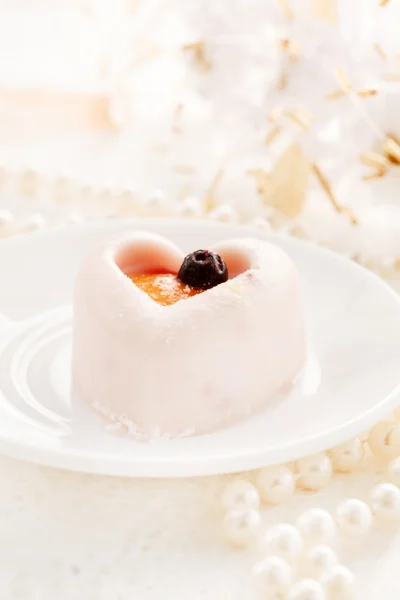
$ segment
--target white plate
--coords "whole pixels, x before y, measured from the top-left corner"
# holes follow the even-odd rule
[[[16,457],[62,468],[114,475],[149,477],[177,477],[215,474],[245,470],[296,459],[327,448],[346,440],[372,425],[397,405],[400,379],[400,298],[384,283],[368,271],[337,255],[294,239],[278,238],[250,228],[212,224],[206,222],[162,219],[158,220],[129,220],[69,228],[59,231],[10,239],[0,244],[0,271],[1,275],[0,320],[0,451]],[[307,324],[311,351],[306,370],[290,394],[268,411],[239,425],[213,434],[177,440],[161,440],[145,444],[107,432],[103,421],[80,401],[70,399],[71,298],[75,274],[83,256],[91,246],[122,231],[136,228],[150,230],[169,236],[186,251],[210,245],[224,238],[250,235],[275,242],[291,255],[300,270],[304,286]]]

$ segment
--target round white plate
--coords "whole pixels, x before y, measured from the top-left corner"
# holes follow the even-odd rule
[[[11,239],[0,243],[0,270],[1,276],[0,315],[0,451],[12,456],[62,468],[105,474],[142,477],[184,477],[242,471],[291,460],[325,449],[348,439],[372,425],[397,405],[400,379],[400,297],[373,274],[340,256],[297,240],[277,237],[250,228],[171,219],[117,221],[85,226],[72,226],[63,230]],[[168,236],[186,251],[211,245],[222,239],[246,235],[267,239],[281,246],[296,262],[303,280],[310,353],[305,371],[289,394],[268,411],[237,426],[208,435],[176,440],[159,440],[149,443],[141,443],[108,431],[105,422],[78,400],[70,400],[71,301],[74,277],[84,254],[94,245],[123,231],[137,228],[154,231]]]

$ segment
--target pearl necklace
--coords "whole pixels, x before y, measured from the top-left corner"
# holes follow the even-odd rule
[[[257,471],[255,483],[242,479],[235,479],[226,486],[220,499],[224,513],[223,525],[227,540],[235,546],[244,548],[257,544],[262,558],[253,566],[251,577],[255,598],[269,600],[352,600],[355,592],[355,578],[351,570],[340,564],[333,545],[340,535],[343,539],[366,536],[375,521],[388,522],[400,521],[400,425],[395,419],[388,419],[377,424],[367,433],[324,452],[297,460],[293,464],[268,467]],[[40,196],[45,188],[52,202],[61,207],[67,206],[78,200],[80,210],[67,214],[63,220],[72,223],[79,223],[89,218],[107,218],[135,215],[145,216],[176,215],[195,218],[205,217],[225,222],[246,222],[258,228],[270,229],[269,220],[258,216],[244,220],[230,205],[219,205],[206,212],[202,201],[190,195],[171,210],[167,196],[158,190],[139,200],[137,190],[130,187],[102,186],[89,182],[80,182],[69,176],[52,177],[30,169],[15,172],[0,166],[0,189],[12,181],[14,189],[24,196]],[[271,506],[289,501],[297,489],[316,491],[327,485],[335,473],[350,473],[360,466],[368,452],[387,462],[387,474],[389,482],[379,483],[370,490],[367,501],[354,498],[343,499],[332,515],[326,510],[315,508],[303,512],[294,524],[280,523],[266,531],[262,531],[261,503]],[[7,209],[0,211],[0,237],[5,237],[52,225],[39,213],[32,213],[29,218],[18,219]],[[400,408],[395,415],[400,422]]]
[[[349,600],[355,596],[355,576],[348,568],[340,564],[336,553],[332,546],[340,536],[343,540],[365,536],[376,522],[400,522],[400,424],[390,419],[376,424],[369,433],[324,452],[297,461],[292,465],[282,465],[264,468],[257,472],[255,483],[242,479],[234,480],[227,485],[222,493],[221,502],[225,514],[223,523],[226,537],[231,544],[244,548],[256,543],[263,558],[255,564],[252,571],[252,582],[256,598],[299,600]],[[388,462],[386,469],[389,482],[378,483],[370,491],[366,501],[356,498],[345,498],[331,515],[327,510],[315,508],[303,512],[294,524],[280,523],[263,532],[260,510],[261,501],[267,505],[277,505],[289,500],[297,488],[316,491],[328,484],[334,472],[349,473],[359,467],[368,452]]]
[[[188,195],[171,207],[168,197],[162,190],[154,190],[144,196],[133,186],[122,187],[114,184],[101,184],[97,182],[80,180],[70,175],[55,176],[32,169],[14,169],[8,166],[0,166],[0,193],[8,197],[21,197],[31,202],[32,197],[53,208],[57,207],[64,223],[79,223],[85,220],[123,217],[132,215],[141,216],[178,216],[196,218],[206,217],[217,221],[233,223],[238,222],[245,222],[258,228],[270,229],[268,220],[255,215],[245,218],[240,216],[234,208],[226,204],[213,206],[210,210],[206,210],[204,203],[198,198]],[[60,224],[60,217],[46,218],[39,212],[34,212],[28,217],[20,218],[7,209],[0,209],[0,237],[6,237],[42,228]]]

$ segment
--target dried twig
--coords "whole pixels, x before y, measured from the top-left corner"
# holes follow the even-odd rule
[[[194,57],[198,65],[202,70],[206,71],[210,70],[212,66],[212,62],[207,58],[206,53],[205,40],[201,40],[196,42],[195,42],[184,45],[183,48],[184,51],[189,51],[193,52]]]
[[[381,178],[385,176],[387,172],[387,169],[382,168],[378,168],[373,171],[373,172],[363,176],[362,179],[366,181],[374,180],[377,179]]]
[[[218,186],[223,176],[223,169],[220,169],[215,176],[204,198],[204,209],[206,213],[211,211],[216,205],[215,198],[215,193]]]
[[[383,79],[390,82],[396,82],[400,81],[400,72],[399,74],[395,73],[389,73],[385,75],[384,75]]]
[[[292,111],[286,111],[282,114],[299,127],[304,131],[308,130],[314,118],[313,115],[304,109],[297,109]]]
[[[381,45],[381,44],[376,43],[374,46],[375,49],[377,53],[382,60],[387,60],[387,55],[382,46]]]
[[[183,109],[183,104],[179,103],[174,111],[172,119],[173,120],[172,127],[172,131],[177,134],[182,133],[182,129],[180,121],[181,121],[181,117]]]
[[[306,131],[308,129],[308,125],[303,122],[295,113],[291,112],[288,112],[284,114],[290,121],[299,127],[302,131]]]
[[[287,87],[288,81],[288,76],[286,70],[283,68],[282,68],[278,79],[277,88],[279,90],[283,90]]]
[[[341,89],[337,89],[339,90],[334,90],[334,91],[326,95],[325,98],[327,100],[336,100],[345,96],[345,92]]]
[[[393,140],[400,146],[400,137],[395,134],[391,132],[388,132],[388,137]]]
[[[344,71],[341,67],[337,67],[334,69],[334,73],[341,89],[344,93],[349,93],[352,89],[347,76]]]
[[[331,23],[336,23],[338,19],[338,11],[337,0],[313,0],[314,10],[316,16],[322,18]]]
[[[389,165],[389,160],[384,156],[375,152],[366,152],[361,154],[360,159],[363,164],[373,167],[377,169],[387,169]]]
[[[289,4],[288,0],[278,0],[278,2],[282,11],[283,15],[286,20],[293,20],[294,16],[293,12]]]
[[[282,50],[287,56],[288,60],[294,62],[298,60],[301,54],[301,48],[299,43],[293,40],[287,39],[289,38],[285,38],[280,40],[280,46]]]
[[[378,90],[374,89],[365,89],[367,90],[362,90],[357,92],[358,97],[363,98],[374,96],[378,93]]]
[[[279,126],[274,126],[267,134],[265,140],[265,141],[267,145],[272,143],[281,132],[281,127]]]
[[[380,0],[379,5],[381,7],[382,7],[386,6],[389,2],[391,0]]]
[[[322,172],[317,164],[313,163],[311,167],[314,174],[325,192],[333,207],[338,213],[346,214],[350,220],[352,224],[357,224],[358,222],[356,217],[348,207],[341,206],[337,201],[332,190],[331,186],[329,182]]]
[[[268,116],[268,120],[273,123],[274,123],[281,117],[284,112],[284,107],[278,105],[278,106],[275,107]]]
[[[341,67],[336,67],[334,70],[335,75],[340,87],[340,90],[335,90],[324,97],[328,100],[335,100],[340,98],[351,92],[355,93],[359,98],[365,98],[373,96],[377,94],[379,90],[373,89],[367,89],[358,91],[354,91],[351,85],[347,76],[344,71]]]
[[[391,163],[396,165],[400,165],[400,146],[399,142],[396,137],[390,135],[386,139],[383,144],[383,151],[385,156]]]

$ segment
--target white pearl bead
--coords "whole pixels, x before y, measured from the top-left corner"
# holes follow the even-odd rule
[[[388,474],[391,481],[396,485],[400,486],[400,458],[397,458],[390,462],[388,466]]]
[[[372,522],[372,516],[371,511],[367,504],[357,499],[347,499],[338,505],[336,512],[336,520],[339,527],[346,534],[358,535],[365,534],[370,529]]]
[[[257,485],[260,491],[261,496],[264,501],[271,504],[279,504],[284,502],[291,498],[295,490],[295,480],[292,471],[287,467],[282,465],[282,466],[271,467],[260,470],[257,477]]]
[[[140,212],[142,208],[140,204],[138,196],[140,192],[136,186],[132,186],[130,187],[126,187],[122,189],[116,190],[114,194],[114,205],[117,212],[119,216],[128,216]]]
[[[13,220],[14,217],[10,211],[4,209],[0,209],[0,227],[3,227],[10,224]]]
[[[355,589],[355,578],[353,573],[347,568],[341,565],[335,565],[323,574],[321,578],[321,582],[326,592],[328,600],[349,600],[354,597]]]
[[[68,223],[73,224],[80,224],[84,221],[84,217],[78,213],[76,212],[72,212],[68,217]]]
[[[315,546],[309,549],[305,556],[305,567],[308,575],[312,577],[319,578],[321,574],[338,563],[337,556],[330,546]]]
[[[394,422],[388,421],[382,421],[373,427],[370,432],[368,440],[368,443],[373,454],[379,458],[388,460],[400,456],[400,425]]]
[[[149,210],[154,210],[162,208],[167,204],[168,199],[165,193],[161,190],[154,190],[147,198],[143,199],[143,207]]]
[[[22,194],[27,196],[31,196],[36,194],[38,190],[39,180],[40,182],[40,177],[39,173],[32,169],[28,169],[23,171],[19,174],[19,189]]]
[[[209,215],[212,219],[225,222],[237,222],[237,214],[234,208],[228,205],[224,204],[218,206],[211,211]]]
[[[201,203],[198,198],[194,197],[186,197],[183,201],[178,210],[181,216],[192,217],[200,217],[203,213],[203,208]]]
[[[271,230],[271,226],[267,220],[261,217],[256,217],[250,221],[249,225],[258,229],[267,230]]]
[[[0,165],[0,187],[3,187],[7,180],[10,176],[11,175],[9,167],[8,167],[4,165]]]
[[[46,219],[40,214],[35,214],[33,215],[32,215],[24,222],[22,227],[22,231],[27,232],[34,231],[38,229],[40,229],[44,227],[46,223]]]
[[[72,178],[68,175],[56,177],[52,182],[52,197],[55,202],[62,204],[68,202],[71,198]]]
[[[275,593],[282,593],[286,592],[292,583],[292,570],[289,564],[279,557],[272,556],[264,559],[255,564],[252,572],[253,586],[257,594],[262,598],[270,598],[271,595]]]
[[[299,476],[297,483],[298,486],[307,490],[317,490],[325,486],[330,481],[332,474],[332,464],[330,458],[324,453],[320,453],[315,455],[298,460],[295,464],[296,471]]]
[[[304,579],[295,583],[291,589],[288,595],[287,600],[326,600],[326,595],[322,586],[320,583],[312,579]]]
[[[364,455],[364,447],[362,443],[359,439],[355,438],[336,447],[330,450],[328,454],[332,461],[332,466],[335,471],[344,473],[353,471],[360,463]]]
[[[221,497],[221,502],[224,509],[228,510],[242,506],[258,509],[260,505],[260,497],[257,488],[249,482],[244,480],[236,480],[238,481],[233,481],[226,485]]]
[[[234,545],[241,546],[245,546],[252,542],[256,536],[259,530],[261,523],[260,513],[255,509],[244,507],[238,507],[228,512],[224,519],[224,528],[227,539]]]
[[[378,518],[384,520],[398,520],[400,517],[400,490],[395,485],[388,483],[382,483],[375,486],[370,492],[369,502],[373,513]]]
[[[315,508],[317,509],[311,509],[301,514],[297,520],[296,524],[306,543],[312,545],[317,544],[321,544],[329,542],[334,538],[336,530],[336,525],[332,516],[326,510]]]
[[[297,528],[291,525],[282,523],[275,526],[268,530],[261,539],[260,542],[261,550],[268,555],[276,555],[290,561],[299,557],[303,551],[304,546],[302,538]]]

